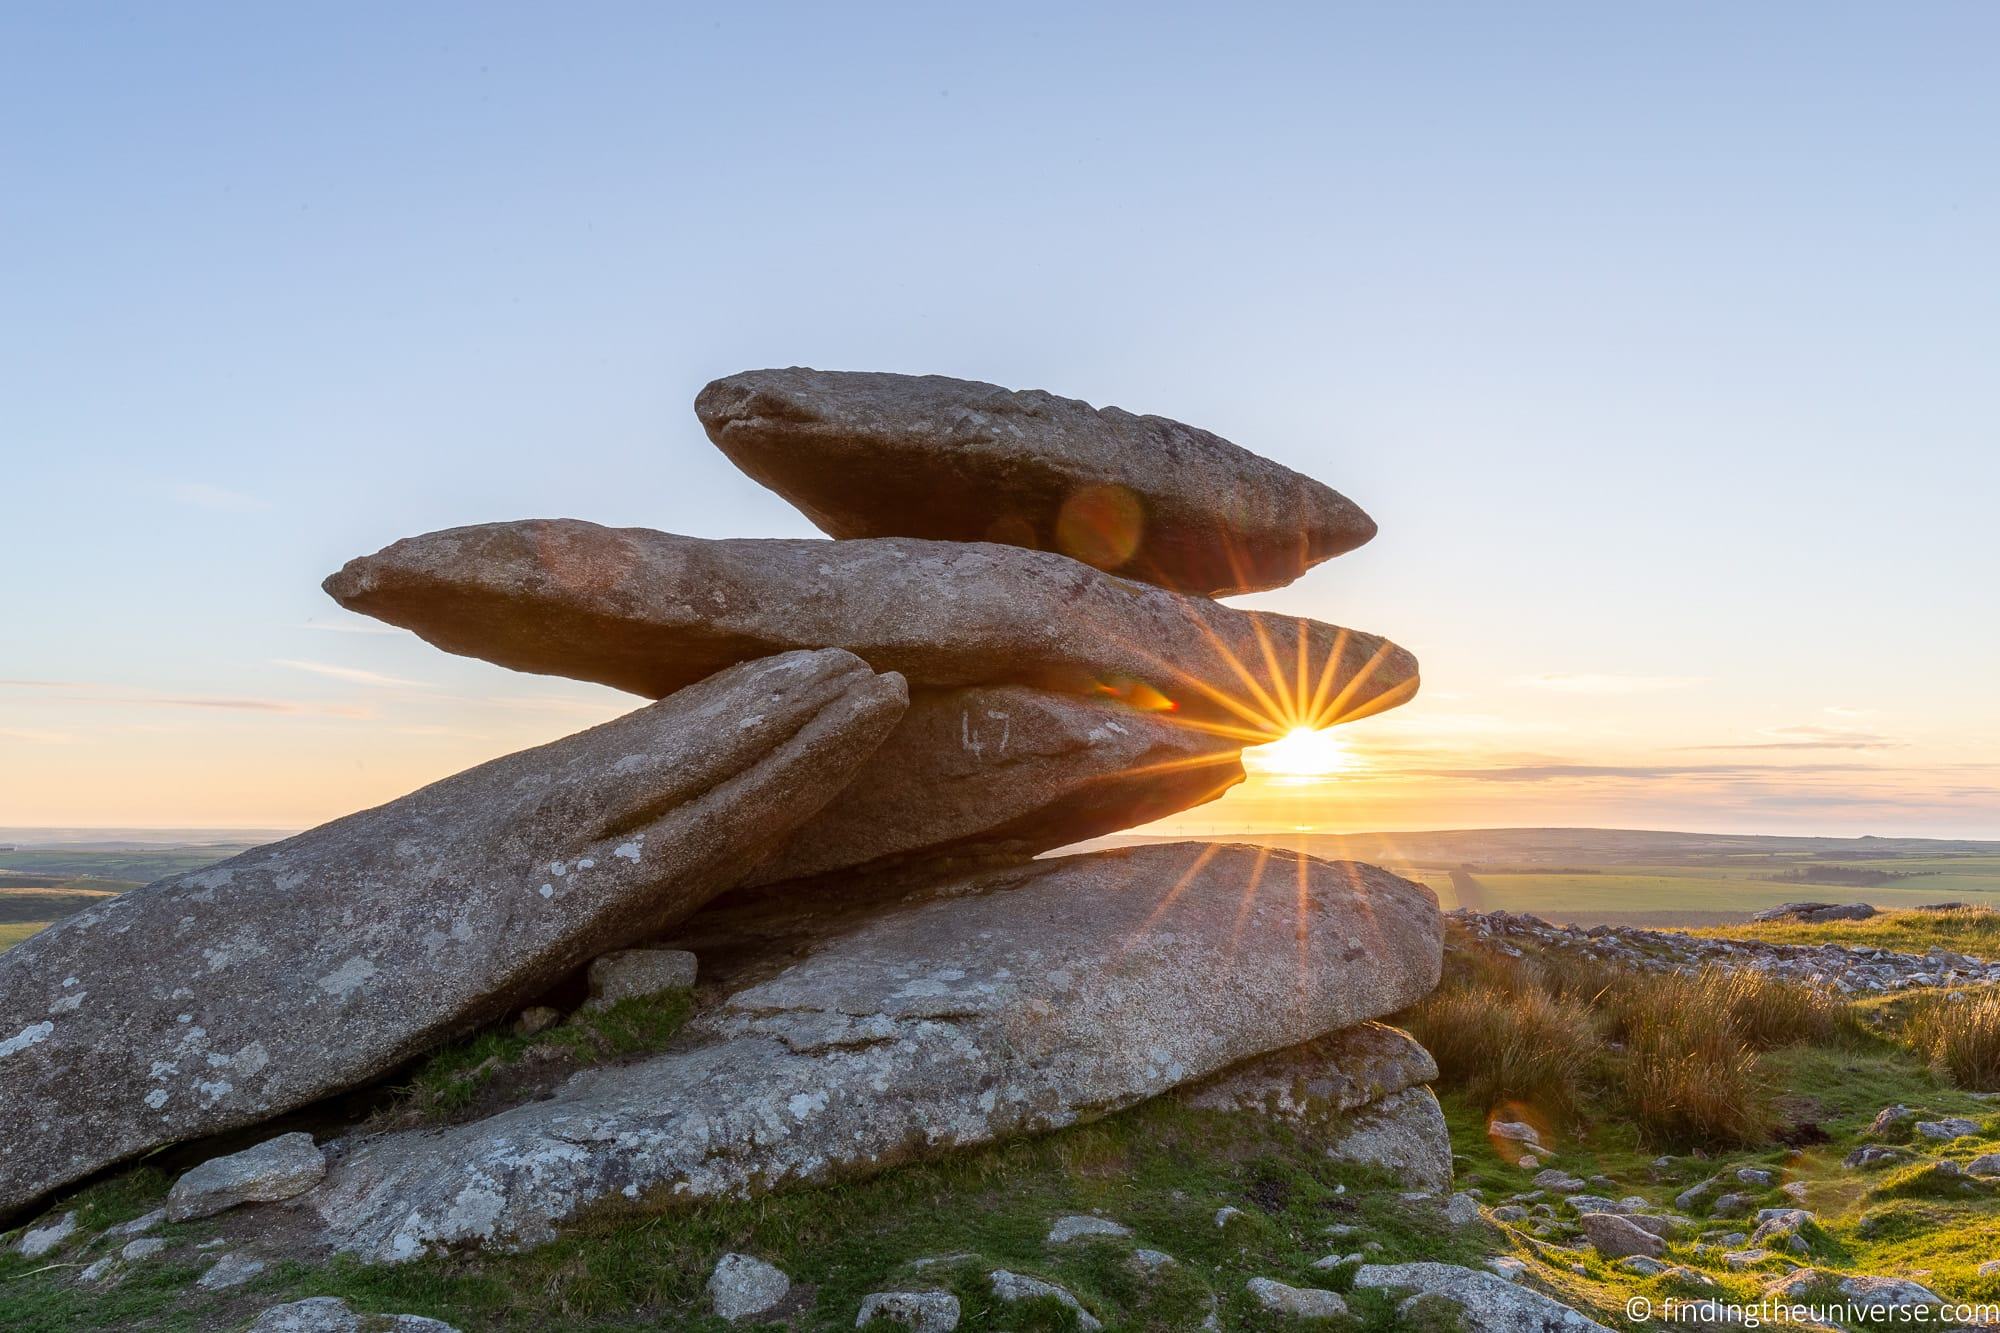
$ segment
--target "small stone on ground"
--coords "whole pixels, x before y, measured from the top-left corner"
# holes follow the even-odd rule
[[[873,1320],[880,1319],[904,1325],[918,1333],[950,1333],[957,1328],[961,1315],[961,1308],[957,1297],[948,1291],[932,1289],[912,1292],[876,1292],[863,1298],[856,1320],[856,1327],[863,1327]]]
[[[790,1280],[784,1273],[768,1263],[749,1255],[731,1253],[723,1256],[717,1263],[707,1284],[707,1289],[715,1314],[731,1323],[764,1314],[782,1303],[790,1291]]]

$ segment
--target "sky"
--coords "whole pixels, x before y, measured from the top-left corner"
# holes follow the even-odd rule
[[[326,573],[401,536],[462,523],[557,515],[706,536],[814,536],[809,523],[710,448],[689,407],[707,379],[769,364],[939,373],[1038,388],[1196,423],[1328,482],[1372,513],[1381,535],[1285,589],[1235,600],[1385,633],[1419,655],[1426,685],[1411,705],[1343,728],[1344,768],[1310,783],[1266,774],[1183,823],[1347,830],[1532,825],[1999,837],[2000,157],[2000,9],[1985,4],[1049,5],[18,4],[0,9],[0,460],[8,538],[0,572],[0,825],[304,827],[622,712],[630,697],[451,657],[337,609],[318,588]]]

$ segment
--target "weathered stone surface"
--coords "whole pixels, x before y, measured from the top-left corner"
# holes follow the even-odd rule
[[[1182,1094],[1187,1104],[1203,1110],[1253,1111],[1295,1119],[1320,1119],[1351,1111],[1437,1077],[1438,1069],[1428,1050],[1406,1033],[1384,1023],[1368,1022],[1247,1061]]]
[[[955,1295],[942,1289],[928,1289],[917,1291],[897,1291],[872,1293],[864,1297],[857,1313],[855,1327],[860,1328],[877,1319],[898,1323],[918,1333],[950,1333],[958,1327],[961,1316],[960,1303]]]
[[[442,1040],[505,1013],[586,959],[663,928],[732,883],[844,784],[902,712],[904,686],[841,651],[788,654],[739,667],[653,706],[552,744],[498,759],[404,797],[202,871],[166,879],[61,920],[0,957],[0,1217],[83,1175],[159,1145],[250,1124],[368,1079]]]
[[[1978,1122],[1962,1117],[1951,1117],[1936,1121],[1918,1121],[1913,1128],[1919,1136],[1934,1142],[1949,1142],[1958,1138],[1981,1133],[1981,1128]]]
[[[545,1005],[535,1005],[522,1010],[514,1024],[515,1034],[522,1036],[533,1036],[560,1023],[563,1016],[559,1010]]]
[[[1365,1265],[1356,1272],[1353,1285],[1357,1289],[1375,1289],[1413,1293],[1399,1305],[1399,1313],[1407,1315],[1424,1301],[1436,1301],[1456,1309],[1469,1333],[1610,1333],[1604,1326],[1553,1299],[1497,1274],[1439,1262],[1415,1262],[1390,1265]]]
[[[1193,593],[1219,595],[1284,586],[1316,564],[1367,542],[1377,527],[1351,500],[1309,478],[1194,426],[1048,394],[944,377],[789,368],[747,372],[714,381],[696,398],[696,411],[713,442],[747,474],[783,496],[829,535],[841,538],[894,536],[1003,543],[1061,552],[1122,575]]]
[[[1810,1296],[1820,1287],[1830,1288],[1841,1298],[1862,1306],[1892,1309],[1939,1305],[1944,1302],[1939,1295],[1919,1283],[1905,1279],[1874,1275],[1843,1275],[1809,1267],[1799,1269],[1773,1282],[1767,1290],[1767,1295],[1797,1301]]]
[[[103,1234],[108,1237],[136,1236],[155,1229],[166,1221],[166,1210],[161,1207],[125,1222],[106,1228]]]
[[[128,1242],[121,1248],[119,1257],[129,1262],[138,1262],[157,1255],[166,1249],[168,1243],[160,1237],[144,1236]]]
[[[1049,1244],[1065,1244],[1085,1237],[1127,1237],[1132,1234],[1130,1228],[1110,1219],[1088,1215],[1070,1215],[1056,1219],[1045,1238]]]
[[[991,1289],[995,1297],[1004,1303],[1010,1304],[1032,1299],[1051,1298],[1075,1312],[1077,1326],[1085,1333],[1100,1333],[1104,1326],[1068,1290],[1054,1283],[1002,1269],[995,1270],[988,1275]]]
[[[646,948],[614,951],[593,960],[586,971],[590,997],[586,1007],[597,1009],[608,1008],[624,999],[648,997],[669,991],[692,988],[698,976],[698,959],[689,951]]]
[[[31,1259],[39,1258],[48,1253],[74,1234],[77,1228],[77,1219],[74,1211],[69,1211],[40,1226],[28,1228],[15,1243],[15,1249],[21,1256]]]
[[[289,1132],[239,1152],[210,1159],[180,1176],[168,1194],[167,1213],[171,1221],[182,1222],[209,1216],[247,1202],[270,1202],[293,1197],[318,1183],[326,1173],[324,1154],[307,1132]]]
[[[315,1297],[271,1307],[262,1312],[245,1333],[458,1333],[454,1327],[438,1320],[405,1314],[377,1315],[357,1314],[343,1299],[332,1297]]]
[[[264,1272],[268,1265],[264,1260],[233,1252],[224,1254],[197,1279],[195,1286],[202,1291],[224,1290],[243,1285]]]
[[[1265,740],[1304,720],[1321,725],[1389,708],[1415,694],[1418,668],[1411,654],[1375,636],[1289,616],[1239,610],[1107,575],[1061,555],[997,545],[890,538],[843,541],[763,539],[706,540],[641,529],[612,529],[576,520],[531,520],[453,529],[405,539],[348,564],[324,585],[342,606],[410,629],[445,651],[478,657],[515,669],[592,680],[643,695],[661,697],[734,663],[791,648],[842,647],[919,687],[1012,684],[1127,700],[1244,728],[1248,739]],[[1287,707],[1302,678],[1308,697]]]
[[[1656,1258],[1665,1252],[1666,1242],[1653,1232],[1638,1225],[1628,1217],[1613,1213],[1589,1212],[1581,1215],[1578,1220],[1581,1229],[1599,1253],[1611,1258],[1639,1255]]]
[[[748,1255],[733,1253],[722,1256],[706,1284],[712,1310],[720,1317],[732,1323],[767,1313],[783,1302],[790,1292],[791,1283],[787,1275],[767,1262]]]
[[[1453,1178],[1449,1130],[1435,1095],[1426,1087],[1412,1087],[1356,1110],[1331,1132],[1325,1151],[1335,1159],[1383,1167],[1397,1174],[1407,1186],[1428,1191],[1441,1191],[1449,1187]]]
[[[1241,738],[1119,703],[1029,688],[1005,686],[913,691],[909,710],[848,786],[748,878],[755,885],[859,868],[874,871],[915,863],[950,861],[973,865],[1014,860],[1149,822],[1215,798],[1242,779]]]
[[[743,928],[761,941],[743,986],[689,1024],[687,1048],[627,1066],[582,1071],[549,1098],[474,1123],[354,1142],[320,1188],[285,1207],[310,1209],[323,1240],[372,1260],[400,1260],[455,1241],[519,1246],[548,1239],[555,1223],[612,1194],[694,1200],[872,1171],[906,1159],[1095,1118],[1256,1054],[1404,1007],[1434,987],[1441,959],[1439,920],[1430,890],[1374,868],[1243,846],[1166,844],[1039,862],[941,885],[896,905],[827,909],[818,939],[797,943],[765,934],[767,918],[743,908]],[[726,975],[730,949],[698,949],[711,976]]]
[[[1843,920],[1863,920],[1876,916],[1876,909],[1867,903],[1835,904],[1820,902],[1793,902],[1778,905],[1755,913],[1749,919],[1754,922],[1793,921],[1810,923]]]
[[[1349,1309],[1342,1297],[1333,1291],[1314,1288],[1297,1288],[1265,1277],[1253,1277],[1246,1282],[1246,1289],[1259,1306],[1267,1312],[1303,1318],[1327,1318],[1346,1315]]]

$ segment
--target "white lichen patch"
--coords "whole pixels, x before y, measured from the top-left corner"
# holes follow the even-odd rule
[[[615,849],[613,855],[636,863],[640,861],[642,853],[642,839],[624,842]]]
[[[169,1099],[169,1093],[164,1089],[156,1088],[149,1092],[144,1099],[144,1103],[150,1108],[156,1110],[163,1108]]]
[[[87,991],[76,991],[58,999],[52,1003],[49,1010],[50,1014],[57,1014],[73,1012],[80,1008],[88,993]]]
[[[324,992],[336,997],[344,997],[373,977],[377,971],[376,964],[363,957],[357,956],[349,959],[333,972],[320,978],[317,984]]]
[[[44,1021],[39,1023],[29,1025],[16,1035],[0,1042],[0,1058],[5,1058],[47,1039],[54,1031],[53,1022]]]

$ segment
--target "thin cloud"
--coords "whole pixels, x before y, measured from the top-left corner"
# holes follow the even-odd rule
[[[1652,675],[1624,675],[1605,673],[1545,673],[1540,675],[1516,677],[1509,682],[1512,686],[1569,694],[1594,695],[1626,695],[1661,692],[1689,688],[1705,682],[1705,677]]]
[[[372,709],[353,705],[241,696],[188,696],[145,691],[126,691],[118,687],[92,682],[27,679],[0,679],[0,687],[37,692],[54,699],[83,704],[255,712],[301,716],[321,716],[362,719],[374,717]]]
[[[429,688],[426,683],[364,669],[305,660],[289,659],[272,659],[273,664],[352,683],[386,687]]]
[[[1874,732],[1813,724],[1768,728],[1762,734],[1772,739],[1760,742],[1682,747],[1687,749],[1711,751],[1803,751],[1826,750],[1886,750],[1903,748],[1907,742]]]
[[[201,482],[182,482],[169,485],[168,492],[175,501],[191,506],[224,512],[255,512],[269,509],[270,505],[265,501],[249,494]]]
[[[55,731],[27,728],[0,728],[0,738],[4,738],[37,744],[59,745],[75,743],[77,739],[74,735]]]
[[[1749,777],[1775,774],[1794,775],[1805,773],[1880,772],[1869,765],[1824,763],[1791,765],[1736,763],[1673,765],[1606,765],[1571,763],[1544,763],[1475,768],[1425,769],[1403,770],[1414,776],[1508,783],[1525,783],[1565,780],[1649,781],[1690,777]]]

